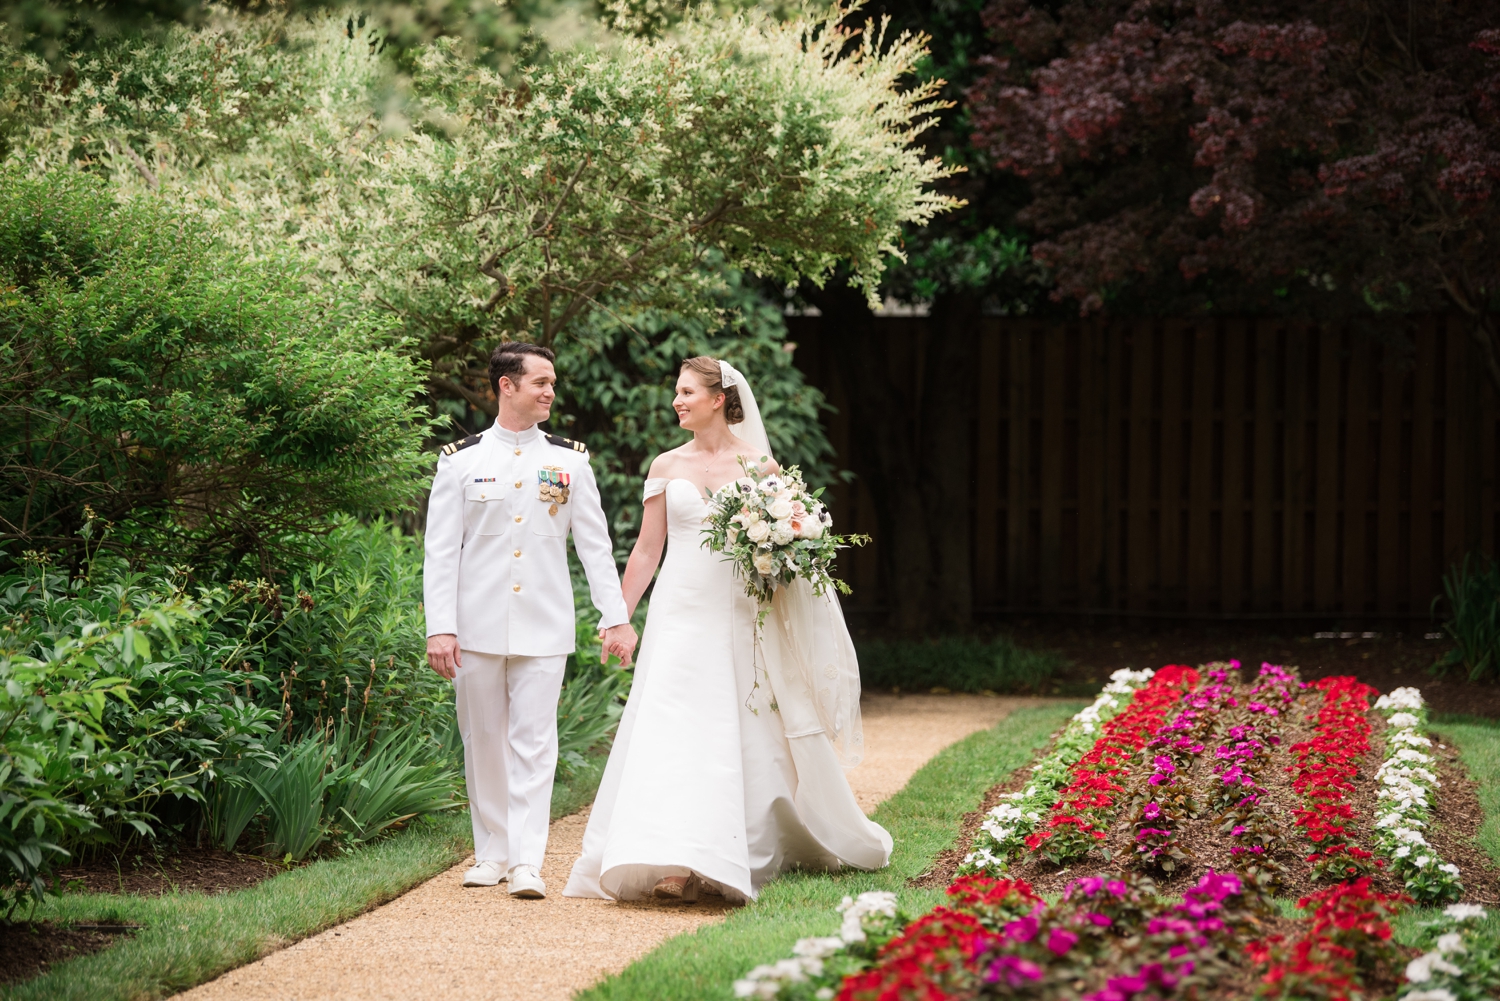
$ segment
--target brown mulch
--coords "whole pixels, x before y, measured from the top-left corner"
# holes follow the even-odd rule
[[[46,972],[54,964],[79,956],[103,950],[118,941],[121,935],[131,933],[127,926],[80,925],[67,927],[48,922],[0,923],[0,984],[16,983],[34,978]]]
[[[1500,871],[1475,839],[1485,818],[1477,796],[1477,786],[1464,769],[1456,750],[1434,742],[1442,788],[1434,803],[1434,824],[1424,833],[1443,859],[1460,867],[1465,902],[1500,903]],[[1320,888],[1312,879],[1292,812],[1301,801],[1292,788],[1290,745],[1310,738],[1323,694],[1311,689],[1304,691],[1283,720],[1282,739],[1260,779],[1268,792],[1267,801],[1282,827],[1285,844],[1273,857],[1286,869],[1278,895],[1296,899]],[[1130,857],[1134,841],[1133,810],[1122,805],[1100,850],[1063,869],[1040,857],[1024,858],[1012,866],[1007,877],[1027,880],[1038,893],[1058,894],[1071,879],[1116,873]],[[1208,869],[1229,870],[1228,839],[1219,834],[1213,813],[1207,812],[1181,827],[1181,843],[1194,855],[1194,862],[1170,874],[1156,874],[1157,886],[1165,893],[1181,892]],[[1004,793],[1022,788],[1031,773],[1025,768],[990,790],[979,810],[965,816],[959,841],[954,847],[938,855],[930,871],[910,881],[913,886],[946,886],[952,879],[984,817]],[[1384,716],[1371,710],[1372,747],[1357,780],[1352,800],[1357,816],[1349,825],[1356,844],[1372,846],[1377,801],[1374,774],[1384,756]],[[1381,892],[1397,892],[1401,887],[1393,877],[1381,872],[1371,882]],[[1193,785],[1201,790],[1212,763],[1205,757],[1196,762]],[[1426,698],[1427,685],[1418,682]]]
[[[125,849],[117,855],[106,851],[57,872],[56,887],[63,892],[131,894],[152,896],[175,892],[196,892],[215,894],[243,889],[287,870],[276,860],[254,855],[225,852],[217,848],[184,845],[153,851],[149,848]]]

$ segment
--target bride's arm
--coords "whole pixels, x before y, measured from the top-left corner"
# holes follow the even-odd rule
[[[643,511],[641,528],[627,564],[622,583],[622,589],[628,615],[633,617],[636,607],[650,584],[659,565],[667,535],[667,527],[665,494],[658,494],[645,502]]]

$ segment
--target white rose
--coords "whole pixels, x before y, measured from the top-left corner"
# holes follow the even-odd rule
[[[793,506],[791,501],[785,497],[778,497],[769,504],[767,508],[767,512],[773,519],[780,520],[784,520],[790,518],[793,512]]]
[[[824,524],[820,521],[812,518],[808,518],[800,522],[800,530],[798,534],[801,538],[813,540],[819,539],[824,534],[825,528]]]
[[[791,542],[795,534],[789,521],[776,521],[772,527],[770,534],[770,541],[776,545],[785,545]]]
[[[760,552],[754,558],[753,563],[757,572],[762,575],[770,575],[774,568],[774,557],[772,553],[768,552]]]
[[[758,544],[764,541],[771,533],[771,527],[765,520],[756,520],[749,525],[746,529],[746,534],[752,542]]]

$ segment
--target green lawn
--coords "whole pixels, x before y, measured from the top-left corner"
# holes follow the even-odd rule
[[[141,1001],[169,996],[361,913],[400,894],[453,864],[470,851],[469,817],[465,811],[436,816],[350,854],[323,859],[242,890],[214,896],[197,893],[172,894],[155,897],[105,894],[65,894],[19,917],[66,922],[133,922],[146,926],[107,950],[59,964],[42,977],[0,989],[0,998],[57,1001]]]
[[[1056,704],[1016,711],[993,729],[976,733],[943,751],[924,766],[896,796],[880,805],[874,816],[896,839],[891,866],[877,873],[845,872],[832,875],[789,874],[766,886],[757,902],[733,912],[725,921],[670,940],[613,977],[578,995],[579,1001],[690,1001],[732,997],[731,982],[755,965],[785,958],[797,938],[834,933],[840,921],[834,909],[843,896],[870,890],[896,890],[909,914],[922,913],[942,900],[942,890],[905,888],[906,880],[925,871],[936,853],[953,844],[963,815],[976,808],[986,790],[1026,763],[1080,705]]]

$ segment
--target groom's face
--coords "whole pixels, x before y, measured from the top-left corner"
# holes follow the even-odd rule
[[[508,376],[500,379],[501,403],[514,417],[528,423],[539,423],[549,419],[551,406],[555,398],[556,375],[553,364],[545,359],[532,355],[527,355],[523,357],[523,373],[513,382]]]

